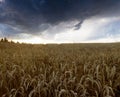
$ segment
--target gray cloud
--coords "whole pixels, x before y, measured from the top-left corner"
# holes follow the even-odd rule
[[[76,28],[73,30],[79,30],[80,29],[82,24],[84,21],[85,20],[81,20],[79,23],[74,26]]]
[[[76,24],[74,29],[76,30],[80,29],[81,26],[84,21],[85,20],[93,16],[99,15],[100,16],[109,14],[109,16],[111,15],[115,15],[114,11],[117,10],[119,10],[120,0],[5,0],[5,2],[1,3],[0,6],[0,23],[7,27],[3,30],[10,34],[8,35],[14,36],[15,34],[24,33],[33,34],[37,34],[42,32],[48,29],[49,27],[57,25],[60,23],[64,22],[73,21],[75,20],[80,21],[78,24]]]

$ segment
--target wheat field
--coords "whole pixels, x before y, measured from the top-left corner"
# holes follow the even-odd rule
[[[39,44],[41,45],[10,43],[2,43],[1,41],[0,46],[0,97],[120,97],[120,43],[98,44],[45,44],[47,45]]]

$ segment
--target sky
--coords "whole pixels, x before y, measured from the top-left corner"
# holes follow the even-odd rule
[[[95,42],[93,43],[102,42],[120,42],[120,0],[0,0],[0,38],[7,37],[7,38],[15,41],[31,43],[88,43]]]

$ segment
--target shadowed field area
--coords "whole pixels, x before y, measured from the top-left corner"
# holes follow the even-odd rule
[[[55,44],[39,45],[25,44],[5,43],[1,42],[0,45],[0,97],[120,97],[120,43],[102,44]]]

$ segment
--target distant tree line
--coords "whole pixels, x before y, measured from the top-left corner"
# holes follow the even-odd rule
[[[1,42],[9,42],[7,38],[5,37],[4,39],[3,37],[0,41]]]
[[[7,43],[15,43],[11,40],[12,41],[7,41],[9,40],[5,37],[1,39],[0,42]]]

